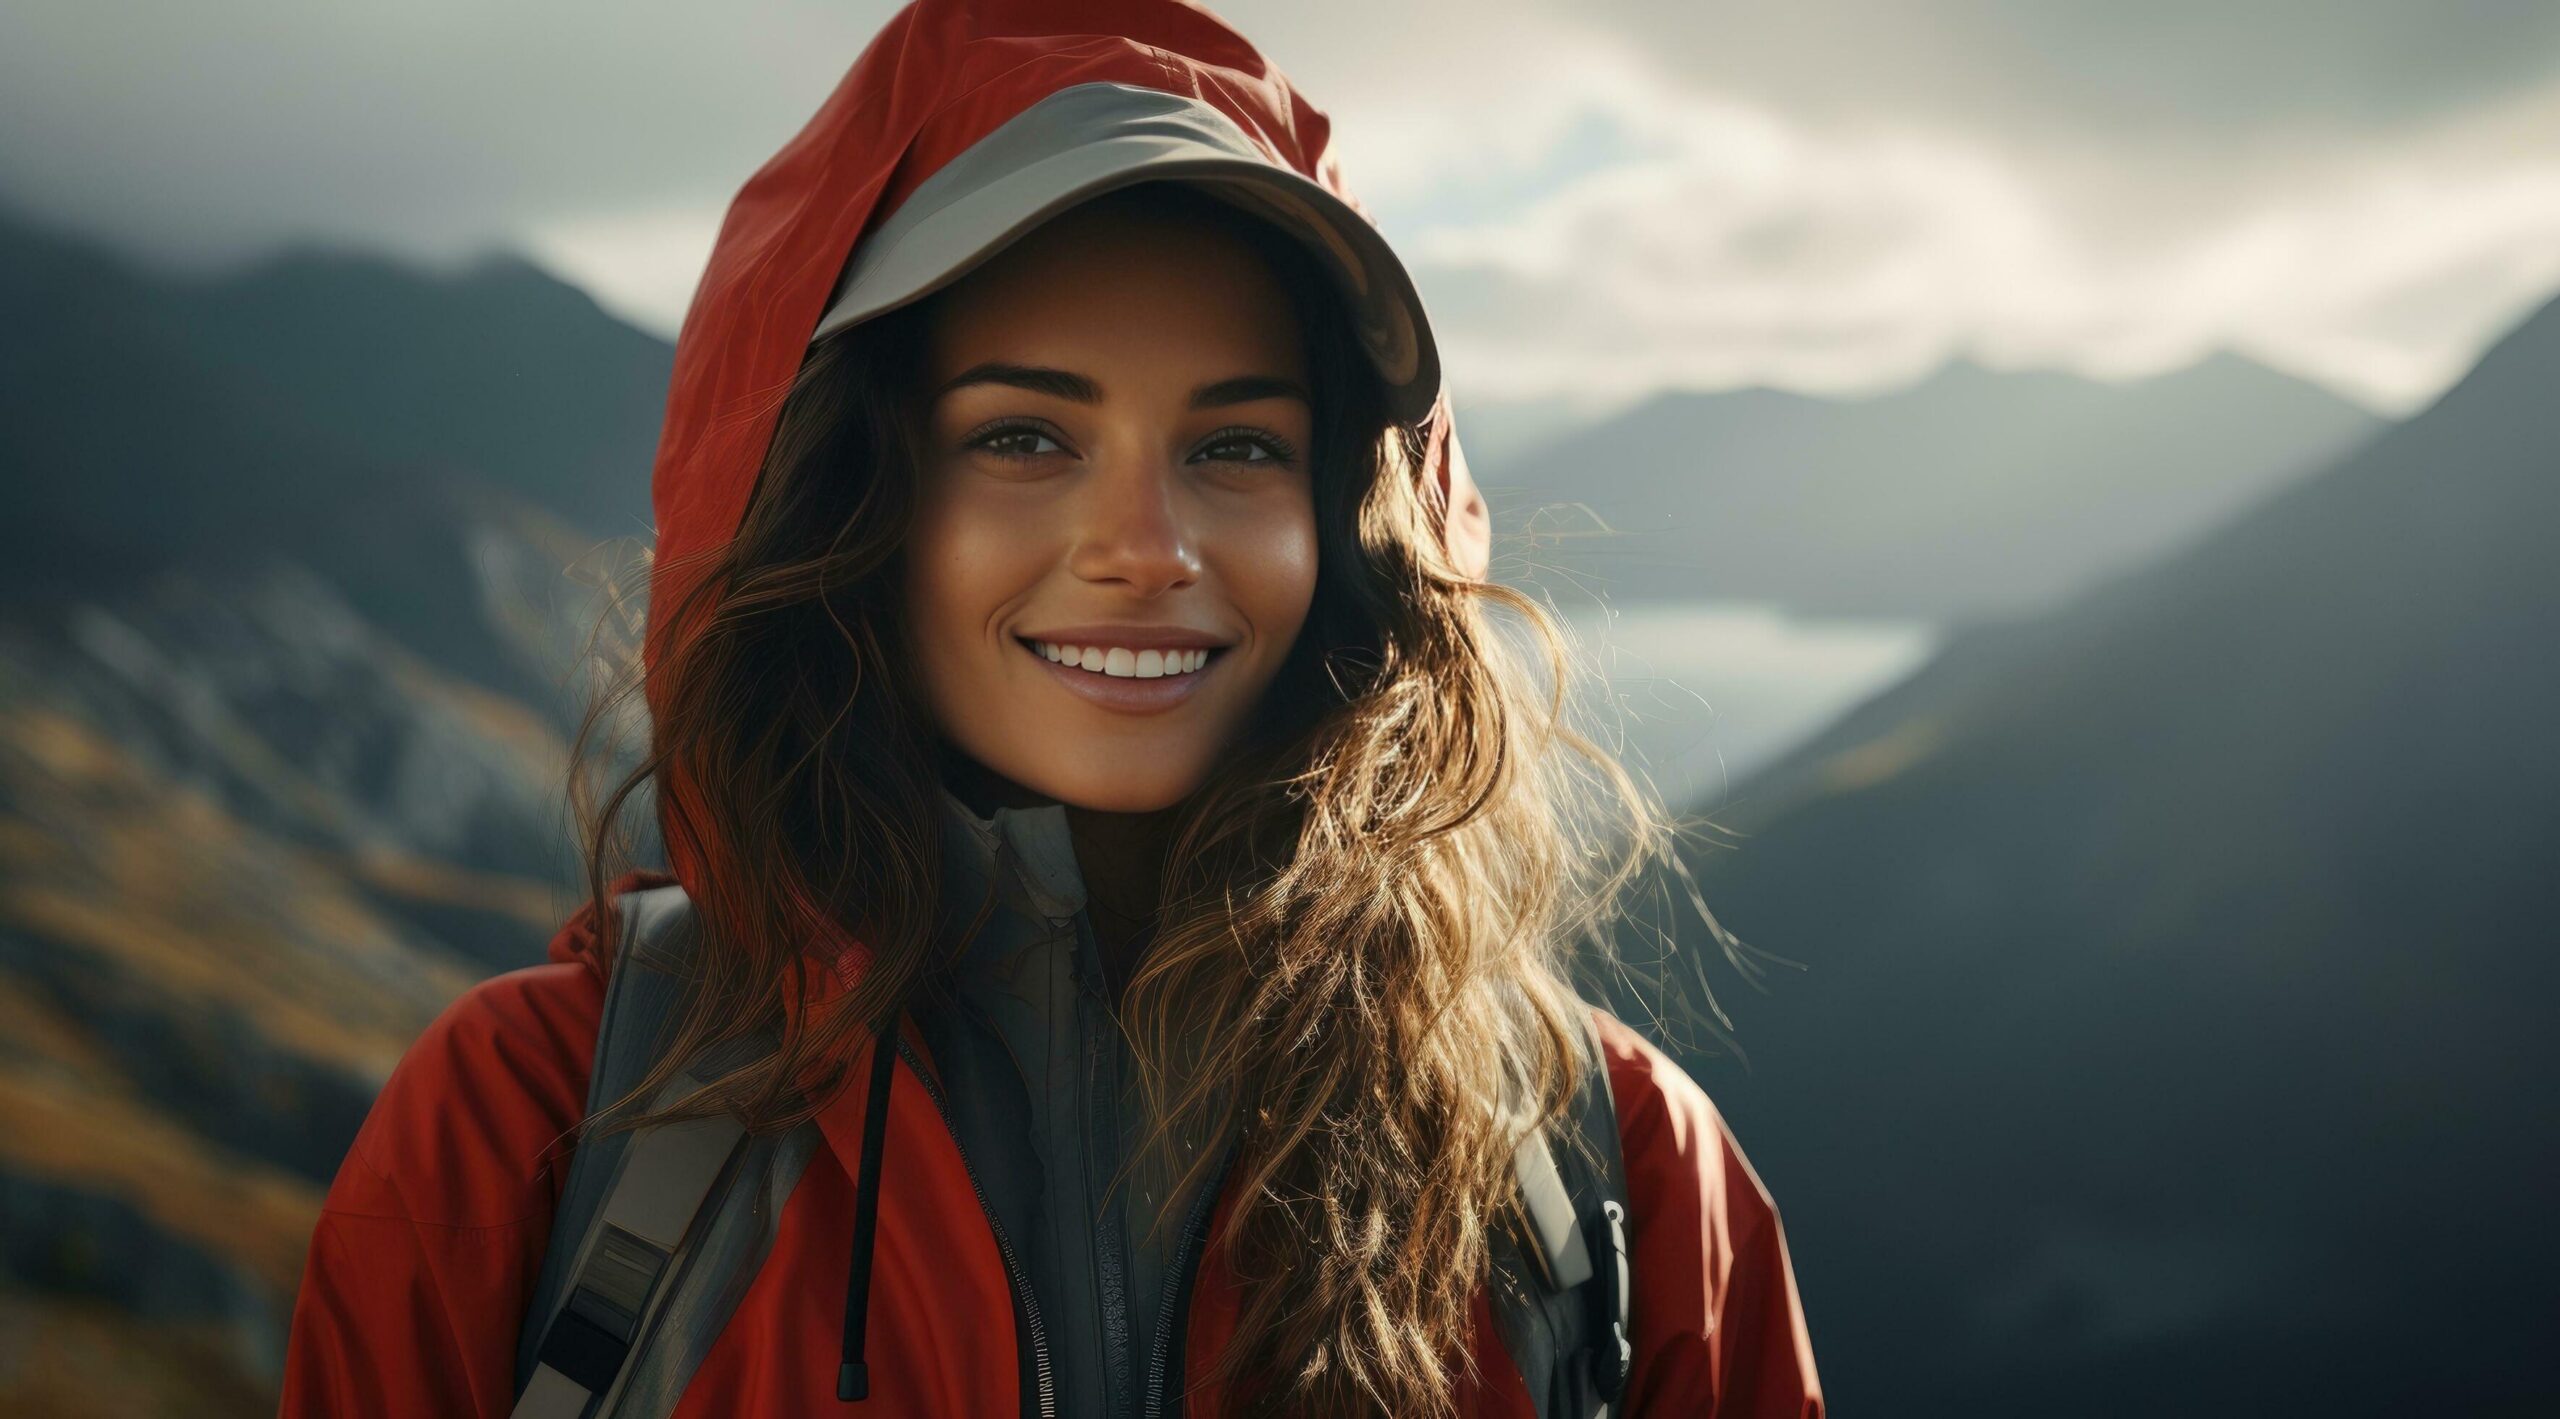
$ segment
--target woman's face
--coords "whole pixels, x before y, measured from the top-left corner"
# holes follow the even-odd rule
[[[985,766],[1035,792],[1089,810],[1136,813],[1168,807],[1199,787],[1276,676],[1308,613],[1317,577],[1309,381],[1299,324],[1281,285],[1253,249],[1212,227],[1084,206],[1049,221],[939,295],[927,336],[928,451],[906,579],[908,626],[930,704],[945,738]]]

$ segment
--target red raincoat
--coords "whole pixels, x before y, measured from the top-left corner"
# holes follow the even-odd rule
[[[1275,159],[1348,197],[1329,149],[1330,123],[1243,39],[1206,11],[1169,0],[947,4],[924,0],[893,15],[812,121],[747,183],[731,206],[681,332],[653,484],[661,566],[734,535],[787,390],[856,238],[952,157],[1032,103],[1067,85],[1106,80],[1192,95],[1227,113]],[[332,1186],[315,1232],[290,1337],[282,1412],[290,1418],[508,1415],[518,1337],[567,1168],[556,1144],[580,1121],[608,966],[584,907],[552,942],[550,964],[502,975],[464,994],[412,1047],[382,1092]],[[818,1117],[825,1140],[780,1215],[775,1246],[686,1392],[679,1416],[1004,1416],[1021,1412],[1008,1277],[952,1139],[917,1079],[899,1070],[892,1090],[868,1333],[873,1397],[851,1408],[833,1395],[865,1097],[848,1089]],[[1623,1415],[1819,1417],[1823,1407],[1801,1307],[1775,1207],[1707,1097],[1674,1063],[1605,1014],[1602,1018],[1629,1176],[1635,1363]],[[1446,497],[1449,545],[1461,564],[1481,565],[1486,524],[1454,438],[1445,389],[1433,419],[1428,466]],[[1212,1261],[1204,1261],[1187,1322],[1185,1365],[1196,1384],[1234,1327],[1239,1298]],[[1481,1388],[1464,1395],[1464,1413],[1528,1418],[1535,1412],[1480,1297],[1476,1330]],[[651,617],[647,663],[691,627]],[[691,886],[721,869],[679,850],[672,877]],[[1214,1416],[1218,1397],[1200,1387],[1187,1412]],[[672,607],[684,588],[662,579],[652,602]],[[661,785],[662,797],[693,794],[681,780]],[[632,873],[616,890],[669,877]]]

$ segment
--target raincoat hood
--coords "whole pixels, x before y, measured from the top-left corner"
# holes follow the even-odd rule
[[[657,569],[644,647],[650,710],[663,713],[659,665],[699,627],[703,611],[680,625],[674,611],[699,573],[697,559],[736,534],[790,385],[860,243],[897,215],[918,190],[1025,110],[1071,86],[1110,82],[1160,92],[1229,120],[1267,162],[1313,181],[1366,217],[1343,183],[1327,118],[1242,37],[1206,10],[1175,0],[917,0],[893,14],[808,124],[746,182],[731,204],[683,324],[653,477]],[[1427,490],[1443,513],[1444,541],[1453,563],[1471,574],[1483,573],[1490,527],[1456,439],[1445,381],[1423,417]],[[720,849],[666,833],[672,874],[698,896]],[[692,822],[708,821],[698,790],[672,764],[660,783],[662,816],[681,804]]]

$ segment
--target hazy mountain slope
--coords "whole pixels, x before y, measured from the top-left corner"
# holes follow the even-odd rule
[[[0,743],[0,1413],[271,1414],[286,1317],[318,1198],[389,1066],[434,1013],[475,977],[533,962],[576,890],[563,795],[567,735],[590,687],[576,654],[598,611],[594,577],[630,569],[631,509],[645,510],[646,461],[666,349],[521,266],[440,280],[365,262],[282,261],[224,283],[162,279],[65,239],[0,222]],[[409,337],[369,354],[360,331],[397,325]]]
[[[321,510],[339,505],[345,489],[370,491],[393,484],[394,477],[351,448],[318,435],[301,416],[291,393],[202,357],[172,322],[170,288],[85,245],[0,221],[0,430],[9,474],[0,495],[0,592],[12,598],[117,587],[186,555],[209,562],[259,556],[309,539]]]
[[[1520,528],[1533,508],[1578,502],[1620,536],[1568,541],[1538,553],[1575,579],[1616,597],[1771,601],[1799,611],[1937,619],[2033,610],[2174,547],[2274,487],[2331,459],[2379,427],[2376,417],[2317,388],[2227,353],[2178,372],[2119,386],[2052,372],[2002,373],[1958,361],[1913,387],[1866,399],[1839,400],[1766,390],[1658,394],[1619,415],[1517,455],[1488,458],[1480,471],[1500,521]]]
[[[530,963],[574,902],[560,794],[566,745],[545,716],[436,669],[362,621],[318,579],[283,564],[253,582],[171,574],[112,602],[85,602],[0,629],[0,1238],[0,1305],[35,1305],[33,1330],[120,1354],[164,1338],[183,1356],[211,1347],[206,1392],[267,1396],[241,1408],[158,1403],[165,1368],[147,1364],[89,1371],[97,1412],[270,1413],[283,1329],[313,1209],[388,1068],[426,1021],[473,978]],[[44,1370],[0,1365],[0,1413],[43,1412]]]
[[[2560,567],[2549,546],[2560,515],[2560,305],[2521,325],[2436,406],[2185,552],[2040,621],[1961,636],[1940,661],[1741,789],[1716,815],[1744,841],[1699,863],[1709,899],[1744,939],[1810,966],[1736,1002],[1755,1070],[1702,1065],[1785,1206],[1827,1371],[1848,1404],[1906,1414],[2547,1413],[2560,1384],[2540,1358],[2560,1321],[2560,1241],[2546,1215],[2560,1183],[2560,1051],[2551,1030],[2560,838]]]
[[[74,241],[0,220],[0,460],[12,471],[0,490],[0,605],[111,591],[168,566],[252,568],[286,556],[321,574],[365,616],[441,667],[559,715],[555,665],[527,659],[491,615],[452,594],[486,581],[493,544],[539,544],[552,576],[603,538],[646,536],[648,453],[666,380],[667,346],[607,318],[581,295],[524,267],[497,263],[466,279],[440,280],[365,261],[287,258],[219,283],[160,278]]]
[[[433,277],[370,255],[306,251],[280,256],[220,282],[187,288],[170,313],[217,362],[294,392],[298,410],[314,429],[389,463],[431,470],[461,470],[599,535],[644,535],[649,527],[648,479],[672,363],[672,346],[604,314],[586,294],[517,259],[493,257],[457,275]]]
[[[255,732],[223,752],[154,761],[183,731],[130,733],[122,715],[86,718],[90,694],[57,658],[76,646],[41,647],[16,637],[0,654],[0,1018],[0,1262],[8,1282],[69,1306],[42,1310],[37,1331],[69,1326],[102,1345],[140,1324],[218,1337],[206,1378],[209,1393],[263,1392],[280,1360],[283,1322],[319,1193],[389,1066],[432,1013],[490,963],[465,957],[400,918],[367,855],[406,859],[391,842],[369,850],[292,838],[335,807],[330,794]],[[129,711],[171,710],[226,738],[246,727],[221,704],[146,705],[154,687],[135,685]],[[521,918],[503,932],[494,913],[468,939],[489,955],[524,960],[537,923]],[[8,1366],[0,1409],[31,1413],[46,1386],[42,1367]],[[143,1370],[92,1373],[95,1399],[136,1405]],[[542,897],[537,885],[508,883],[492,899]]]

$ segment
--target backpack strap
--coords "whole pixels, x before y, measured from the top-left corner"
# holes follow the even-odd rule
[[[772,1245],[775,1218],[821,1139],[814,1124],[779,1135],[749,1136],[736,1118],[722,1116],[609,1134],[583,1142],[575,1151],[518,1347],[514,1419],[657,1419],[669,1413]],[[618,897],[625,932],[607,988],[587,1100],[590,1117],[626,1096],[660,1055],[674,1027],[698,941],[690,900],[672,884]],[[706,1056],[673,1078],[650,1102],[661,1109],[771,1043],[751,1040]]]
[[[1632,1361],[1625,1171],[1612,1090],[1595,1022],[1585,1015],[1584,1075],[1560,1126],[1525,1138],[1515,1159],[1528,1236],[1507,1229],[1495,1247],[1493,1306],[1498,1327],[1534,1401],[1539,1419],[1604,1419],[1625,1390]]]
[[[813,1123],[780,1135],[747,1136],[734,1118],[715,1118],[607,1134],[576,1149],[518,1349],[516,1419],[666,1419],[770,1250],[776,1217],[822,1138]],[[1514,1158],[1529,1234],[1506,1228],[1495,1243],[1494,1318],[1542,1419],[1606,1419],[1625,1388],[1632,1360],[1625,1173],[1612,1091],[1595,1024],[1585,1016],[1583,1078],[1560,1127],[1532,1134]],[[608,985],[587,1102],[592,1115],[634,1088],[671,1033],[695,944],[690,903],[678,885],[624,894],[625,938]],[[652,1100],[660,1108],[738,1062],[726,1050],[684,1071]]]

